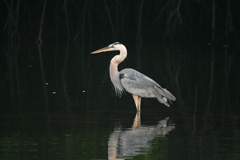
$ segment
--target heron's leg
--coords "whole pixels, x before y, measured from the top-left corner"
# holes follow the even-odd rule
[[[133,95],[133,97],[137,111],[140,112],[141,108],[141,97],[139,96]]]
[[[132,128],[137,128],[141,127],[141,113],[139,112],[137,112],[135,116]]]
[[[133,95],[133,97],[136,109],[138,110],[138,108],[137,103],[138,105],[137,101],[138,97],[137,99],[138,96]]]
[[[138,110],[140,113],[141,109],[141,98],[142,97],[138,96],[138,101],[139,105],[138,103],[139,110]]]

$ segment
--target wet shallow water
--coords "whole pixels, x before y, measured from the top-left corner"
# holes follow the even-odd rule
[[[140,114],[135,114],[134,110],[130,112],[125,110],[118,110],[106,112],[98,110],[89,111],[85,111],[77,113],[53,113],[44,115],[29,113],[18,115],[7,115],[1,116],[0,153],[0,159],[16,160],[39,159],[61,159],[98,160],[102,159],[106,160],[123,159],[153,160],[166,159],[190,159],[207,159],[211,160],[232,159],[239,159],[240,155],[240,139],[239,118],[228,116],[207,116],[209,117],[177,114],[174,112],[162,112],[164,111],[151,109],[147,109]]]

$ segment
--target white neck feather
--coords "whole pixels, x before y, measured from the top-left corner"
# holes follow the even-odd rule
[[[120,50],[120,54],[113,57],[110,63],[110,77],[113,84],[116,92],[118,94],[116,95],[121,95],[124,89],[123,88],[121,84],[119,76],[118,65],[126,59],[127,55],[127,50],[125,46],[123,45],[119,46],[118,45],[119,52]]]

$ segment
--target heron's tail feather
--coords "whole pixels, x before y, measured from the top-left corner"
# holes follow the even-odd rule
[[[171,102],[176,100],[176,97],[170,93],[167,89],[156,87],[156,93],[157,91],[156,97],[158,101],[168,107],[169,107]]]
[[[168,107],[170,107],[170,103],[169,105],[168,101],[166,97],[163,97],[160,95],[156,97],[158,101]]]
[[[158,93],[159,94],[163,97],[165,97],[169,100],[174,101],[176,100],[176,97],[166,89],[165,88],[155,87]]]

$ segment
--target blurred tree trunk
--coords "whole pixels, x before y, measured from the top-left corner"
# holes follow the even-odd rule
[[[222,114],[225,114],[227,110],[227,108],[231,103],[230,104],[229,89],[229,79],[231,68],[231,55],[229,53],[229,33],[231,25],[232,16],[231,15],[231,2],[230,0],[226,2],[227,4],[226,14],[225,21],[225,32],[224,36],[225,40],[224,46],[225,60],[225,68],[224,72],[225,76],[225,92],[224,97],[225,103],[223,107]]]
[[[208,88],[209,90],[208,99],[206,109],[206,115],[207,113],[207,116],[210,111],[211,105],[212,105],[214,90],[213,91],[214,87],[214,80],[215,64],[215,45],[216,47],[215,40],[215,35],[216,25],[215,27],[216,21],[216,7],[215,0],[212,0],[212,15],[211,32],[211,53],[210,70],[210,76]]]
[[[11,0],[11,1],[4,0],[4,2],[7,8],[8,14],[8,16],[7,21],[5,25],[5,29],[7,30],[7,40],[8,38],[7,45],[8,45],[6,54],[8,70],[9,88],[11,102],[11,106],[18,105],[21,98],[19,97],[21,92],[20,85],[19,65],[18,65],[19,45],[19,32],[18,30],[20,10],[20,0],[18,0],[14,3],[16,1]]]
[[[60,48],[60,43],[59,41],[60,37],[58,33],[59,33],[60,29],[59,25],[60,19],[60,17],[58,13],[59,3],[56,2],[55,15],[55,44],[54,63],[53,61],[54,65],[53,65],[54,67],[54,71],[53,75],[54,79],[53,83],[55,91],[55,95],[57,92],[58,96],[61,94],[59,94],[61,90],[61,87],[58,86],[61,86],[61,79],[59,83],[59,73],[58,66],[59,56],[58,56],[60,52],[59,46]],[[57,100],[56,102],[54,98],[54,104],[56,104]]]
[[[209,125],[209,117],[211,113],[211,105],[213,105],[213,101],[214,87],[214,81],[215,63],[215,51],[216,43],[215,39],[216,29],[216,5],[215,0],[212,0],[212,15],[211,32],[211,42],[209,44],[211,48],[211,54],[210,67],[210,71],[208,87],[208,99],[207,99],[205,111],[204,116],[204,124],[202,129],[204,133],[206,131]]]
[[[68,91],[67,76],[67,72],[69,60],[69,53],[70,37],[70,28],[69,23],[68,6],[68,0],[64,0],[64,7],[63,5],[64,9],[65,19],[66,31],[67,37],[66,42],[66,46],[64,60],[62,74],[62,79],[63,91],[65,99],[66,105],[67,108],[66,108],[69,112],[70,99]]]
[[[141,68],[141,52],[143,40],[142,39],[142,22],[143,8],[144,0],[141,0],[138,8],[137,21],[137,26],[136,41],[136,48],[137,68]]]
[[[41,14],[39,27],[38,40],[38,49],[39,59],[41,74],[41,83],[42,81],[41,85],[43,88],[44,99],[45,105],[45,111],[47,115],[48,113],[48,82],[46,80],[46,76],[44,64],[42,48],[43,40],[42,41],[43,30],[44,20],[46,11],[47,1],[48,0],[44,0],[42,8],[42,12]]]
[[[88,41],[89,42],[90,42],[88,38],[92,37],[91,36],[87,34],[86,30],[90,30],[92,29],[86,27],[88,26],[92,26],[87,24],[88,20],[90,21],[90,17],[89,16],[90,12],[89,11],[90,1],[86,0],[84,2],[83,8],[81,12],[81,16],[80,23],[81,21],[80,32],[80,76],[81,74],[79,82],[80,84],[80,90],[76,91],[82,93],[79,93],[80,97],[80,106],[81,104],[83,110],[87,109],[86,104],[89,101],[86,101],[86,96],[84,96],[85,93],[88,87],[89,74],[88,70],[89,64],[88,57],[87,57],[85,52],[86,52],[87,45],[89,45]]]
[[[107,0],[104,0],[104,4],[108,19],[111,29],[113,39],[117,38],[116,37],[116,33],[113,20],[112,16],[111,11],[107,2]]]
[[[193,136],[197,130],[197,117],[198,103],[198,85],[196,84],[194,88],[194,103],[193,118],[193,123],[192,121],[193,126],[191,127],[193,127],[192,132]]]
[[[82,12],[81,21],[80,19],[81,23],[81,27],[80,30],[81,28],[80,34],[81,32],[80,41],[81,45],[80,52],[81,59],[80,60],[81,66],[81,70],[80,74],[83,75],[86,73],[86,66],[88,63],[86,62],[87,58],[85,55],[85,54],[87,43],[86,44],[87,39],[86,30],[87,30],[86,23],[88,15],[88,9],[89,1],[87,0],[84,3],[84,4]],[[86,86],[86,76],[81,76],[81,88],[83,88],[83,86]]]
[[[115,1],[111,1],[109,2],[114,3],[114,11],[116,12],[111,12],[111,8],[108,6],[110,6],[107,2],[107,0],[104,0],[104,5],[107,16],[111,30],[112,36],[112,40],[115,41],[119,41],[120,37],[121,39],[123,28],[124,23],[123,18],[125,13],[124,12],[123,8],[121,8],[122,3],[121,5],[120,1],[116,0]]]

